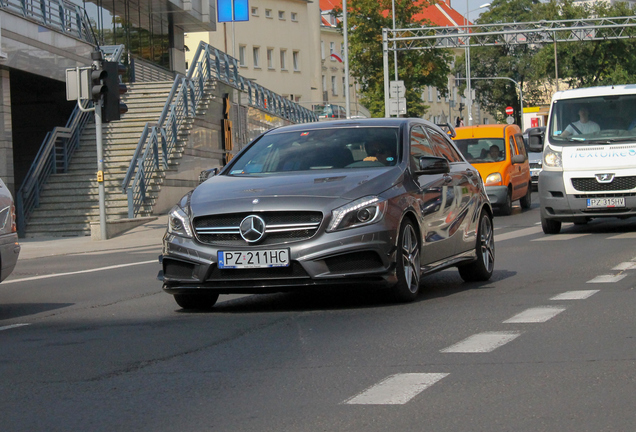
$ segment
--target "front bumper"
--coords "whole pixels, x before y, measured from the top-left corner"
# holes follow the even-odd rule
[[[542,217],[563,222],[572,222],[586,219],[608,217],[627,217],[636,216],[636,191],[624,191],[593,193],[576,192],[567,194],[564,182],[563,172],[547,171],[543,170],[539,178],[539,192]],[[626,207],[601,209],[587,209],[587,199],[595,197],[624,197]]]
[[[505,204],[507,200],[508,189],[507,186],[486,186],[485,189],[491,204],[491,205],[496,206],[500,206]]]
[[[0,261],[2,266],[0,270],[0,281],[6,279],[14,269],[16,265],[21,248],[18,242],[18,239],[16,233],[9,234],[0,236]]]
[[[194,239],[185,238],[166,233],[164,237],[163,253],[160,257],[162,269],[157,277],[164,282],[164,291],[175,294],[204,290],[211,290],[219,294],[240,293],[260,293],[286,291],[302,287],[328,285],[342,283],[391,284],[396,282],[394,261],[395,253],[395,230],[385,225],[384,221],[373,225],[333,233],[319,232],[312,239],[280,245],[233,247],[221,247],[204,244]],[[289,248],[290,266],[277,268],[241,269],[220,269],[217,265],[217,253],[223,250],[259,250]]]

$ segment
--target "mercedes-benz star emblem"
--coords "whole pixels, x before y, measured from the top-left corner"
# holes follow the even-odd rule
[[[240,224],[240,235],[245,241],[249,243],[253,243],[258,241],[262,239],[265,233],[265,229],[266,225],[264,220],[260,217],[255,215],[251,215],[244,218]]]

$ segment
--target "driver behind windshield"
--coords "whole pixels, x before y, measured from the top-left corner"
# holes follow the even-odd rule
[[[600,131],[599,125],[595,122],[589,119],[589,109],[583,105],[578,112],[580,120],[572,123],[568,125],[561,135],[563,137],[585,134],[589,134],[595,132]]]
[[[392,145],[386,142],[378,140],[374,140],[369,142],[365,144],[365,149],[368,156],[363,159],[365,161],[378,161],[387,166],[391,165],[395,165],[396,161],[396,157],[394,145]]]

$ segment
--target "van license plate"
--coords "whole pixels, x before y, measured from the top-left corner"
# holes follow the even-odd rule
[[[273,249],[271,250],[235,251],[219,251],[217,256],[218,260],[218,267],[222,269],[260,268],[285,267],[289,267],[289,249]]]
[[[591,198],[587,199],[587,208],[606,208],[625,207],[625,197],[617,197],[615,198]]]

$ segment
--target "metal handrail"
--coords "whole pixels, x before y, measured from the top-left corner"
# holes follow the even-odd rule
[[[67,172],[72,157],[80,143],[80,138],[84,128],[91,118],[91,113],[81,111],[77,104],[65,126],[66,127],[57,127],[47,134],[29,170],[16,194],[17,227],[19,236],[24,237],[26,230],[26,226],[33,212],[39,205],[41,191],[52,174]],[[123,51],[123,45],[109,47],[102,47],[103,51],[108,53],[105,58],[112,61],[120,61]],[[90,108],[94,105],[91,100],[83,108]]]
[[[236,59],[202,41],[199,45],[186,76],[177,75],[167,101],[157,123],[147,123],[142,134],[122,184],[122,191],[128,196],[128,218],[135,218],[147,200],[146,192],[154,174],[161,167],[167,167],[169,158],[177,144],[178,134],[186,119],[195,117],[196,109],[204,94],[206,83],[211,80],[222,82],[241,91],[247,92],[249,105],[287,120],[298,123],[319,121],[317,115],[311,111],[259,85],[240,76]]]
[[[90,21],[85,9],[67,0],[49,0],[45,1],[37,0],[2,0],[0,3],[0,9],[14,14],[52,29],[56,31],[81,40],[93,45],[99,45],[91,29]]]

